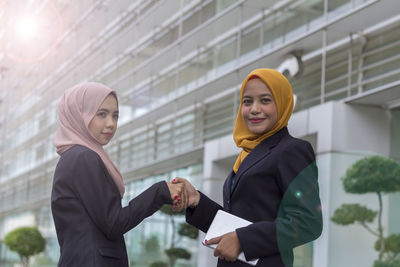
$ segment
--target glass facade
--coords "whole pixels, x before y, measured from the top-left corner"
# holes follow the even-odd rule
[[[118,92],[121,114],[119,130],[106,150],[124,175],[127,187],[124,204],[154,182],[177,176],[189,177],[200,189],[202,184],[202,151],[204,142],[231,134],[236,116],[241,81],[251,68],[264,67],[277,68],[288,53],[295,53],[302,61],[301,75],[289,78],[300,101],[300,111],[333,100],[342,100],[385,89],[388,84],[399,89],[400,71],[400,42],[399,19],[395,16],[380,16],[377,22],[366,22],[363,27],[350,32],[339,31],[334,27],[353,27],[351,19],[364,21],[380,1],[366,0],[259,0],[196,0],[166,1],[156,0],[80,1],[74,4],[61,0],[57,0],[49,10],[56,9],[62,19],[63,30],[58,36],[57,46],[43,59],[29,63],[13,60],[2,47],[11,46],[13,41],[6,42],[6,33],[0,33],[0,132],[0,242],[15,221],[28,220],[30,224],[37,224],[47,239],[46,252],[36,258],[36,266],[54,266],[59,252],[49,205],[53,171],[58,158],[53,143],[57,119],[57,103],[65,89],[79,82],[89,80],[105,83]],[[126,239],[129,256],[133,266],[149,266],[149,259],[167,260],[162,252],[170,243],[171,223],[167,216],[157,213],[127,234]],[[312,267],[313,245],[308,243],[295,251],[295,267]],[[182,239],[182,244],[192,252],[192,260],[179,262],[177,266],[195,266],[197,241]],[[18,258],[0,244],[0,265],[9,266]],[[139,263],[139,255],[150,252],[145,250],[146,241],[157,239],[160,253],[147,256]],[[9,13],[0,12],[0,23],[11,20]],[[399,161],[398,151],[393,148],[392,157]],[[394,110],[392,119],[397,126],[397,114]],[[393,139],[390,144],[395,148],[399,140]],[[25,1],[19,0],[14,2],[23,6]],[[2,9],[12,8],[6,2]],[[184,218],[177,217],[176,222],[182,222]]]
[[[125,236],[126,243],[131,266],[148,266],[152,263],[158,261],[169,262],[163,251],[171,246],[173,231],[173,225],[171,222],[171,217],[159,211],[152,216],[127,233]],[[142,192],[154,183],[163,180],[168,179],[168,177],[188,177],[190,182],[201,188],[202,168],[201,164],[194,165],[153,176],[144,179],[131,182],[126,185],[126,193],[123,200],[126,204],[133,198]],[[186,237],[180,237],[173,240],[179,240],[175,246],[187,249],[192,255],[191,260],[179,260],[175,266],[184,267],[194,266],[197,260],[196,256],[197,244],[197,240],[193,240]],[[174,223],[175,227],[185,222],[184,215],[180,216],[173,216]],[[154,248],[150,249],[145,245],[150,240],[155,238],[158,245],[154,246],[156,251],[154,251]]]

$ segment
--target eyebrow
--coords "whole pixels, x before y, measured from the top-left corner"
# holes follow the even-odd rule
[[[103,111],[104,112],[110,112],[110,110],[103,108],[99,109],[97,112]],[[114,111],[114,113],[119,113],[119,110],[115,110],[117,111]]]
[[[272,97],[272,94],[267,93],[265,94],[258,95],[258,97],[266,97],[264,96]],[[243,98],[252,98],[252,96],[244,95],[243,94]]]

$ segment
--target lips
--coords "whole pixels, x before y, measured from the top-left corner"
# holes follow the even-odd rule
[[[103,133],[103,135],[105,135],[107,137],[111,137],[114,135],[111,133]]]
[[[253,118],[248,120],[250,121],[250,122],[254,124],[257,124],[262,122],[266,119],[262,118]]]

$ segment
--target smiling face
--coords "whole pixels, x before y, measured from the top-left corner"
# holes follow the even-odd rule
[[[116,98],[113,94],[109,94],[105,99],[97,111],[95,115],[89,124],[89,129],[95,139],[102,145],[107,145],[116,132],[118,119],[119,114],[118,105]]]
[[[273,128],[276,123],[278,119],[278,114],[276,104],[272,94],[268,87],[262,80],[257,78],[258,79],[252,79],[247,82],[244,88],[241,112],[243,120],[251,133],[258,135],[262,135],[266,133]]]

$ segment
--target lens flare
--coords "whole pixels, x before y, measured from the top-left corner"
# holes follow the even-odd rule
[[[24,40],[28,40],[35,36],[37,34],[38,30],[38,25],[37,20],[33,17],[30,16],[21,18],[17,21],[16,28],[16,32],[20,38]]]
[[[8,12],[3,12],[2,19],[2,23],[5,23],[1,25],[0,36],[3,32],[3,36],[0,39],[0,50],[4,53],[6,57],[14,61],[29,63],[37,62],[45,58],[53,52],[61,39],[62,27],[62,19],[56,6],[52,0],[37,0],[33,1],[21,0],[6,1],[0,0],[0,8]]]

